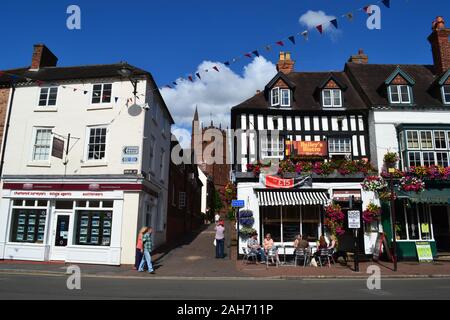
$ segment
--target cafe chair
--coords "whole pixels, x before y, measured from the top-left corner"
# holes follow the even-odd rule
[[[268,268],[269,264],[269,259],[274,265],[275,263],[276,267],[279,267],[280,263],[278,252],[278,248],[277,247],[273,247],[267,251],[266,262],[266,268]]]
[[[243,265],[244,263],[248,264],[248,261],[251,260],[253,260],[257,265],[257,253],[249,250],[245,247],[242,247],[243,253],[244,253],[243,260]]]
[[[324,266],[324,261],[326,265],[327,263],[330,268],[331,266],[330,255],[330,251],[332,250],[326,249],[320,249],[319,254],[317,257],[318,259],[319,264],[321,267]]]
[[[309,258],[309,255],[307,250],[303,249],[297,249],[294,253],[294,265],[297,266],[298,266],[297,260],[302,260],[303,262],[303,267],[305,267],[308,262]]]

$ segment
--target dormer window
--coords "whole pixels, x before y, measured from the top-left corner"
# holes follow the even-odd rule
[[[450,105],[450,85],[443,85],[442,88],[442,99],[444,104]]]
[[[390,85],[389,88],[389,92],[390,102],[394,104],[410,104],[412,100],[411,98],[412,92],[411,87],[407,85]]]
[[[322,92],[322,101],[323,107],[342,107],[342,93],[340,89],[324,89]]]
[[[284,107],[289,107],[291,106],[290,91],[289,89],[280,89],[281,97],[281,106]]]
[[[278,88],[273,88],[271,91],[271,106],[276,106],[280,105],[280,89]]]

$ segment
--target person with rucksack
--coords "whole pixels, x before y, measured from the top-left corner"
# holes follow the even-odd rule
[[[150,226],[142,238],[143,246],[144,252],[143,250],[143,255],[138,271],[140,272],[144,272],[144,265],[147,264],[148,269],[148,273],[155,274],[153,267],[151,258],[152,244],[152,237],[151,237],[153,229]]]

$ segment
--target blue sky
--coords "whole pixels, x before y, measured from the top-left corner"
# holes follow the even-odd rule
[[[0,54],[0,70],[29,65],[33,43],[44,42],[59,58],[59,66],[112,63],[123,60],[150,71],[160,86],[170,83],[179,77],[194,73],[204,61],[222,62],[304,30],[306,26],[299,24],[299,18],[309,10],[321,11],[339,18],[339,32],[329,32],[321,37],[317,32],[312,32],[307,42],[297,38],[297,45],[293,46],[287,42],[285,49],[291,51],[296,62],[296,71],[340,70],[349,56],[363,47],[372,63],[432,63],[430,48],[426,40],[431,31],[431,22],[438,15],[447,14],[450,26],[450,2],[441,0],[391,0],[391,10],[382,6],[382,30],[369,31],[366,27],[367,14],[356,12],[353,22],[349,22],[341,15],[377,1],[287,0],[171,0],[103,0],[41,1],[5,0],[0,3],[0,27],[2,31],[2,50]],[[71,31],[66,28],[66,8],[72,4],[80,5],[82,29],[78,31]],[[261,62],[263,68],[276,61],[280,47],[268,52],[260,51],[268,61]],[[245,58],[231,66],[231,71],[242,77],[244,68],[253,60]],[[208,111],[207,103],[201,103],[204,117]],[[176,117],[180,106],[175,105],[170,108]],[[188,107],[190,113],[197,102],[192,101]],[[187,127],[184,118],[179,117],[180,125]]]

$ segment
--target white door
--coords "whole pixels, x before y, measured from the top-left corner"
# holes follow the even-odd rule
[[[50,260],[63,261],[66,259],[66,248],[68,243],[69,235],[69,228],[71,216],[69,213],[56,212],[52,231],[52,235]]]

